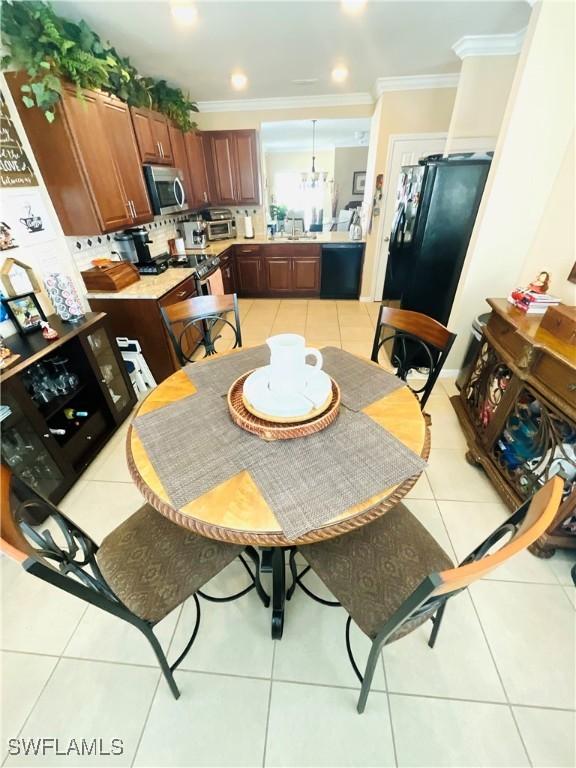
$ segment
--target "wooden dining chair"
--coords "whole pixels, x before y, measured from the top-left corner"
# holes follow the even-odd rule
[[[197,635],[200,622],[200,607],[198,595],[215,602],[225,602],[239,598],[255,588],[265,608],[271,601],[261,586],[259,574],[259,556],[254,548],[223,543],[193,534],[164,517],[147,503],[104,538],[100,547],[81,529],[48,501],[26,485],[2,464],[0,471],[1,528],[0,549],[7,555],[19,562],[27,572],[131,624],[142,632],[152,647],[165,678],[175,698],[180,696],[173,674],[188,653]],[[153,630],[156,624],[192,595],[196,608],[196,620],[190,639],[174,663],[170,664]],[[250,585],[233,595],[224,597],[211,597],[201,588],[237,557],[250,575]],[[41,527],[29,522],[40,515],[46,518]],[[254,574],[242,554],[249,555],[255,566]]]
[[[362,685],[357,709],[360,714],[364,711],[374,672],[383,647],[411,632],[430,618],[433,626],[428,645],[434,647],[448,599],[455,595],[531,544],[548,529],[556,514],[562,498],[563,481],[557,476],[550,480],[489,536],[457,568],[436,541],[404,505],[400,504],[373,522],[350,533],[323,542],[297,547],[310,566],[296,574],[295,547],[291,552],[290,565],[294,581],[292,587],[305,587],[302,580],[311,567],[338,601],[318,600],[327,605],[342,605],[348,613],[345,635],[348,654],[355,673]],[[351,650],[350,629],[352,619],[371,640],[372,644],[364,675],[359,670]],[[493,548],[509,534],[510,540],[493,553]],[[307,587],[308,596],[318,599]]]
[[[193,357],[199,347],[204,347],[204,357],[217,354],[216,341],[221,338],[222,324],[232,329],[234,341],[233,349],[242,346],[241,330],[237,294],[232,294],[197,296],[161,308],[162,316],[170,338],[181,366],[193,361]],[[232,311],[234,315],[234,324],[227,317]]]
[[[373,343],[371,358],[373,362],[380,363],[381,354],[387,354],[398,377],[405,381],[412,390],[419,398],[422,410],[425,405],[456,337],[440,322],[421,313],[381,305]],[[406,380],[411,370],[424,370],[428,371],[421,386],[415,386],[418,382]]]

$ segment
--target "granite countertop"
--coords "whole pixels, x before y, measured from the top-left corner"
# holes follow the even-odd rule
[[[87,299],[158,299],[174,288],[181,282],[191,276],[195,270],[191,268],[170,268],[160,275],[142,275],[140,280],[119,291],[112,292],[104,291],[90,291],[85,294]],[[266,236],[257,236],[252,239],[240,238],[210,242],[205,249],[200,249],[187,250],[187,253],[201,253],[210,256],[218,256],[231,247],[237,245],[246,245],[288,244],[295,246],[302,244],[321,244],[340,243],[362,245],[366,240],[350,241],[348,232],[317,233],[316,239],[304,238],[297,240],[288,240],[284,238],[276,238],[272,241]]]
[[[142,275],[140,280],[119,291],[112,292],[106,291],[90,291],[86,293],[86,298],[91,299],[157,299],[164,295],[174,288],[180,283],[192,275],[195,271],[191,268],[170,268],[159,275]]]

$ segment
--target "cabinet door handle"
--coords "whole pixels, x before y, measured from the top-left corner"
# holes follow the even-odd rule
[[[125,203],[125,205],[128,210],[129,217],[132,219],[134,218],[131,206],[131,201],[127,200]]]
[[[134,203],[131,199],[130,202],[130,206],[132,211],[132,215],[135,220],[137,217],[137,215]]]
[[[165,155],[162,142],[160,142],[160,146],[162,157],[165,158]]]
[[[43,437],[47,439],[50,438],[50,433],[45,433],[44,432]]]
[[[179,292],[176,295],[179,297],[185,296],[187,292],[184,290]]]
[[[570,383],[566,386],[568,386],[569,391],[573,392],[576,391],[576,383]]]
[[[160,157],[163,157],[161,144],[158,140],[157,143],[157,145],[158,153]]]
[[[208,200],[207,194],[205,191],[203,194],[204,201],[207,202]]]

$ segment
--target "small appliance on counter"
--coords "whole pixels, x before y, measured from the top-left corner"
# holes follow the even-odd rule
[[[357,210],[353,214],[352,220],[349,231],[349,239],[353,241],[360,241],[362,238],[362,228],[361,224],[360,217]]]
[[[202,217],[205,222],[206,234],[209,241],[229,239],[235,239],[237,235],[236,223],[231,210],[226,208],[206,208],[201,213]]]
[[[160,274],[166,270],[170,265],[170,254],[164,254],[154,256],[150,253],[149,244],[153,242],[149,239],[148,232],[144,227],[135,227],[115,235],[114,239],[118,245],[118,252],[122,260],[135,264],[140,274]]]
[[[220,258],[217,256],[210,256],[204,253],[189,253],[184,257],[173,261],[171,267],[190,268],[194,270],[192,277],[194,278],[198,295],[205,295],[216,292],[212,290],[211,281],[218,282],[215,274],[220,272]],[[223,294],[223,290],[218,292]]]
[[[207,243],[206,224],[200,217],[187,222],[183,222],[183,226],[185,247],[188,249],[201,249],[206,247]]]

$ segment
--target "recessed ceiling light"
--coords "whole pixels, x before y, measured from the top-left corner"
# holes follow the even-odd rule
[[[342,11],[350,15],[359,15],[365,8],[366,4],[366,0],[341,0]]]
[[[189,26],[193,25],[197,20],[198,14],[198,10],[193,4],[185,2],[178,2],[177,0],[173,0],[170,4],[171,13],[173,17],[179,24]]]
[[[232,87],[236,90],[242,90],[246,87],[248,82],[247,77],[244,73],[240,72],[235,72],[231,74],[230,80]]]
[[[345,82],[348,76],[348,70],[346,66],[342,65],[338,65],[333,69],[331,74],[333,82],[337,83],[341,83]]]

